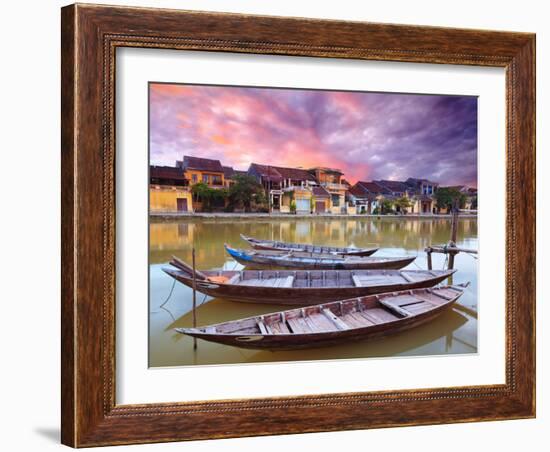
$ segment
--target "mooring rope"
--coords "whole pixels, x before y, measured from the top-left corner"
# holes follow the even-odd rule
[[[169,300],[170,299],[174,289],[176,281],[177,280],[173,278],[173,283],[169,294],[165,301],[158,307],[162,309]]]
[[[420,270],[424,270],[424,269],[420,267],[418,263],[416,261],[419,256],[419,252],[420,251],[416,250],[416,254],[415,259],[413,262],[414,265]]]

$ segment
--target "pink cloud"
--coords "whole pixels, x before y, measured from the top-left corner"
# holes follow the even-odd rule
[[[305,167],[323,166],[340,168],[348,181],[373,178],[440,177],[453,184],[471,182],[477,180],[477,101],[470,97],[403,95],[368,93],[190,85],[150,84],[150,142],[152,163],[172,165],[185,154],[218,159],[225,165],[245,170],[253,162],[282,166]]]

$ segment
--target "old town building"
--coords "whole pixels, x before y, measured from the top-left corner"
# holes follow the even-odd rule
[[[151,212],[193,212],[193,203],[189,185],[189,181],[185,177],[181,168],[166,166],[150,166],[149,175],[149,203]]]

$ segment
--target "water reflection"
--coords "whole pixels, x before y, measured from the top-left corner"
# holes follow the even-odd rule
[[[173,331],[174,327],[191,326],[192,290],[174,281],[160,270],[174,255],[191,262],[191,250],[195,245],[197,266],[201,269],[223,268],[230,269],[241,267],[227,256],[223,248],[224,243],[239,247],[247,247],[238,235],[243,234],[265,239],[310,243],[323,243],[336,246],[353,245],[360,247],[376,244],[382,248],[376,255],[418,255],[417,259],[408,268],[426,268],[426,258],[423,250],[427,245],[446,243],[450,234],[450,221],[446,219],[330,219],[314,218],[310,219],[249,219],[193,219],[170,223],[151,223],[150,228],[150,342],[149,357],[151,366],[172,366],[194,364],[214,364],[352,358],[477,352],[477,260],[471,255],[459,254],[454,264],[458,271],[453,282],[472,282],[455,308],[428,324],[409,331],[373,341],[365,341],[319,349],[277,352],[247,350],[200,341],[197,350],[193,352],[191,339]],[[246,304],[211,298],[199,293],[197,315],[199,325],[220,322],[284,309],[284,306]],[[477,221],[473,219],[460,219],[458,233],[458,246],[477,249]],[[434,268],[444,268],[444,256],[435,254],[433,258]]]

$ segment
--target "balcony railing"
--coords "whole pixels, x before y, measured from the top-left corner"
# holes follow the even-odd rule
[[[328,182],[324,182],[320,184],[327,189],[332,190],[346,190],[347,188],[347,186],[343,184],[337,183]]]

